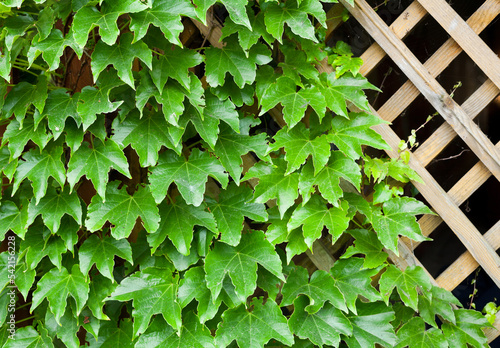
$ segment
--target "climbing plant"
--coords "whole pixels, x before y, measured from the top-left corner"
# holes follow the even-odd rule
[[[415,241],[425,241],[415,217],[433,211],[389,183],[420,179],[404,162],[365,155],[365,148],[390,149],[372,127],[384,122],[372,114],[363,90],[377,88],[357,73],[362,61],[353,57],[348,45],[339,41],[332,48],[325,45],[326,9],[334,1],[304,0],[3,0],[0,4],[0,102],[2,195],[0,209],[1,268],[0,339],[1,347],[244,347],[281,346],[417,347],[487,347],[482,328],[490,325],[479,312],[458,308],[461,304],[448,292],[432,284],[423,268],[399,269],[388,260],[388,252],[398,253],[398,236],[405,236]],[[333,243],[350,235],[353,241],[328,271],[305,268],[300,256],[326,235]],[[332,73],[319,73],[317,67],[322,60],[332,65]],[[193,23],[207,29],[204,36],[192,34]],[[220,45],[209,45],[213,34],[221,37]]]

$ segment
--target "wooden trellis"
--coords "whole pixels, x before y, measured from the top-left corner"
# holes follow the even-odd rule
[[[422,144],[412,153],[409,165],[424,179],[424,184],[413,183],[439,216],[424,216],[418,221],[425,236],[429,236],[443,222],[447,224],[468,250],[432,281],[448,290],[453,290],[480,265],[500,289],[500,258],[496,252],[500,247],[500,220],[483,235],[478,230],[459,208],[491,175],[500,181],[500,142],[494,145],[472,120],[500,94],[500,59],[477,35],[500,14],[500,0],[486,0],[467,21],[463,20],[445,0],[420,0],[412,2],[389,27],[365,0],[355,0],[355,5],[351,6],[344,0],[340,1],[372,37],[376,41],[361,56],[364,62],[360,72],[366,76],[388,55],[409,79],[391,96],[385,104],[373,113],[390,122],[394,121],[421,93],[446,121]],[[464,141],[480,160],[447,193],[437,182],[426,168],[457,135]],[[488,78],[462,105],[458,105],[435,79],[461,52],[465,52],[481,69]],[[402,40],[428,13],[440,24],[450,37],[424,64],[419,61]],[[313,247],[313,253],[308,253],[310,261],[319,269],[330,269],[334,263],[332,247],[330,241],[318,240]],[[401,268],[411,265],[422,265],[412,251],[419,245],[402,238],[399,242],[400,255],[390,254],[391,260]],[[213,46],[220,47],[221,25],[213,19],[208,26],[196,21],[192,22]],[[387,153],[392,157],[399,157],[397,149],[400,139],[389,125],[381,125],[375,128],[393,149]],[[328,13],[328,22],[327,39],[341,23],[342,4],[334,6]],[[495,329],[488,330],[487,335],[490,342],[500,335],[500,315],[496,316]],[[276,108],[270,111],[279,125],[284,126],[280,110]],[[320,72],[332,73],[332,68],[325,61],[317,67]],[[185,23],[186,29],[183,34],[187,41],[195,28],[189,23]],[[249,165],[252,160],[248,155],[244,162]]]

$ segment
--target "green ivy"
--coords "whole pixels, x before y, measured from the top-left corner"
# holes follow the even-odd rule
[[[367,157],[364,148],[390,149],[372,127],[384,122],[371,113],[363,89],[377,89],[358,73],[362,61],[353,57],[348,45],[340,42],[333,48],[325,46],[326,9],[333,0],[217,0],[3,0],[0,6],[0,123],[4,130],[0,149],[2,181],[0,216],[0,238],[4,240],[0,273],[0,346],[5,347],[216,347],[310,346],[389,347],[488,347],[482,328],[490,325],[479,312],[459,308],[459,302],[448,292],[432,284],[424,270],[414,266],[401,270],[389,263],[387,251],[397,252],[400,234],[419,242],[424,240],[415,216],[433,212],[389,183],[389,177],[404,183],[419,177],[401,161]],[[347,235],[355,240],[329,270],[309,271],[293,261],[329,232],[332,243]],[[180,37],[190,20],[206,24],[212,36],[214,21],[222,22],[222,47],[205,47],[206,39],[194,35],[189,44]],[[281,109],[285,126],[277,132],[270,123]],[[319,73],[315,66],[325,58],[332,67],[332,74]],[[373,200],[360,194],[373,186]],[[358,112],[347,111],[352,104]]]

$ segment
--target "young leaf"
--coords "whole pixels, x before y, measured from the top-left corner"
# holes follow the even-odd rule
[[[306,128],[302,123],[291,129],[285,127],[280,130],[274,137],[275,142],[269,146],[269,151],[275,151],[283,147],[286,153],[285,160],[288,162],[286,175],[300,168],[301,164],[304,164],[308,156],[311,155],[315,170],[314,175],[316,175],[327,163],[330,156],[330,143],[324,135],[313,138],[311,138],[309,129]]]
[[[65,311],[67,299],[70,295],[75,300],[76,306],[76,314],[78,315],[87,301],[89,290],[89,285],[86,280],[86,277],[81,273],[77,264],[74,264],[70,274],[64,266],[61,270],[56,269],[52,269],[44,275],[37,284],[37,288],[34,292],[32,305],[30,311],[38,307],[45,298],[48,300],[50,309],[54,315],[57,323],[61,324],[60,320]]]
[[[228,177],[219,161],[215,158],[210,156],[208,152],[202,152],[196,148],[192,150],[189,160],[184,159],[171,151],[167,151],[161,154],[158,165],[151,170],[151,175],[149,178],[151,184],[153,197],[157,203],[163,201],[171,183],[175,182],[180,192],[187,204],[198,206],[202,203],[205,190],[205,184],[210,176],[220,182],[223,188],[227,187],[228,181]]]
[[[347,259],[357,254],[365,254],[363,265],[363,268],[375,268],[383,264],[387,260],[388,254],[383,250],[383,246],[377,237],[376,233],[363,229],[346,230],[346,232],[352,235],[356,239],[353,246],[352,244],[341,257],[343,259]]]
[[[316,270],[309,280],[308,270],[302,267],[296,267],[289,275],[286,282],[283,286],[282,291],[283,299],[279,306],[287,306],[292,304],[299,295],[306,295],[309,299],[309,304],[305,305],[302,309],[311,314],[318,312],[328,300],[335,308],[341,309],[342,311],[347,312],[344,297],[335,284],[334,280],[328,272],[320,270]]]
[[[82,146],[72,155],[68,165],[67,179],[71,189],[72,190],[81,177],[84,175],[92,182],[99,196],[104,200],[105,196],[106,185],[108,182],[108,173],[111,167],[114,168],[124,175],[130,178],[127,160],[121,149],[113,140],[109,139],[105,142],[95,138],[91,148],[89,143],[84,142]]]
[[[446,348],[448,345],[441,330],[434,328],[426,330],[425,323],[421,317],[414,317],[400,328],[397,333],[397,344],[394,348],[400,348],[407,347],[411,348],[415,347],[430,348]]]
[[[290,231],[303,225],[302,229],[305,241],[309,248],[312,248],[314,241],[321,237],[321,234],[325,225],[332,236],[332,244],[336,241],[348,227],[350,219],[347,215],[348,206],[347,202],[342,202],[338,208],[334,207],[328,208],[326,204],[319,195],[313,195],[311,199],[303,206],[296,209],[293,213],[288,225],[288,230]]]
[[[267,299],[264,305],[261,298],[254,298],[251,304],[253,308],[250,312],[242,305],[235,308],[226,310],[222,316],[223,321],[219,326],[216,333],[216,338],[217,346],[222,347],[228,346],[233,340],[237,341],[239,347],[244,348],[252,348],[263,347],[267,342],[273,338],[287,345],[293,345],[294,339],[288,328],[286,319],[283,315],[278,305],[271,299]]]
[[[136,223],[138,217],[140,217],[144,227],[150,234],[158,229],[160,218],[156,204],[150,192],[149,187],[140,187],[132,196],[128,194],[126,188],[118,189],[119,181],[113,181],[107,185],[106,192],[106,201],[97,195],[93,197],[88,209],[87,219],[85,223],[89,231],[93,232],[99,229],[108,221],[113,225],[111,228],[111,235],[116,239],[127,238],[130,234]]]
[[[232,183],[227,189],[219,193],[219,200],[217,201],[208,197],[206,199],[211,212],[213,213],[217,222],[218,229],[221,234],[221,241],[230,245],[235,246],[239,244],[245,216],[257,222],[263,222],[267,220],[267,215],[264,204],[254,203],[245,203],[251,200],[252,196],[252,190],[245,186],[239,187]]]
[[[285,213],[293,204],[298,195],[299,173],[293,173],[286,175],[285,161],[280,158],[276,158],[269,164],[262,161],[258,162],[252,167],[248,171],[242,180],[245,181],[254,178],[259,178],[259,183],[255,188],[254,197],[254,201],[258,203],[266,203],[268,200],[277,198],[277,204],[282,218]]]
[[[309,300],[304,296],[299,296],[294,302],[294,310],[288,322],[291,331],[300,338],[307,338],[315,344],[320,346],[327,345],[338,346],[340,339],[340,334],[347,336],[351,335],[353,329],[351,323],[341,311],[327,302],[319,311],[312,313],[305,310],[308,306]]]
[[[131,33],[125,33],[120,36],[120,43],[117,45],[110,46],[101,41],[97,43],[92,54],[92,59],[91,66],[94,79],[97,80],[101,72],[110,64],[114,66],[118,73],[119,78],[135,90],[135,86],[132,71],[133,62],[136,57],[140,59],[151,71],[152,67],[152,52],[144,42],[141,41],[131,42],[135,39]]]
[[[328,135],[328,140],[333,143],[347,156],[356,161],[362,154],[361,149],[361,145],[369,145],[375,148],[389,150],[390,148],[388,144],[384,141],[380,135],[370,128],[371,127],[383,123],[380,119],[370,114],[364,113],[349,113],[350,119],[346,119],[342,117],[334,117],[332,121],[332,129]]]
[[[182,255],[190,255],[190,247],[193,237],[194,225],[203,226],[217,234],[217,228],[213,213],[205,211],[207,206],[203,203],[199,206],[187,205],[181,196],[177,196],[175,202],[170,201],[168,205],[164,200],[159,206],[159,211],[161,218],[159,228],[153,233],[149,234],[147,239],[154,253],[167,236],[172,241],[176,248]]]
[[[131,247],[128,241],[124,239],[117,240],[111,237],[105,237],[102,239],[94,234],[89,237],[81,246],[79,250],[80,268],[83,274],[87,275],[93,264],[95,264],[100,273],[114,282],[113,271],[114,261],[114,257],[117,256],[133,264]]]
[[[490,327],[490,325],[486,318],[479,312],[471,310],[459,309],[454,311],[456,320],[456,324],[446,321],[442,326],[442,330],[447,341],[450,347],[456,347],[465,348],[469,345],[476,348],[488,347],[487,338],[481,328]]]
[[[263,232],[259,231],[252,231],[251,233],[243,234],[239,243],[236,247],[230,246],[221,242],[217,242],[214,248],[206,255],[205,266],[207,285],[212,292],[213,297],[217,298],[221,290],[224,279],[227,273],[234,284],[236,293],[239,297],[244,299],[252,294],[256,287],[258,263],[265,268],[281,280],[284,280],[282,272],[281,260],[274,250],[272,244],[267,241]]]
[[[174,276],[170,270],[162,269],[154,267],[149,267],[133,274],[133,275],[123,280],[113,293],[107,300],[113,300],[124,301],[133,300],[134,310],[132,314],[134,322],[133,338],[147,330],[151,317],[155,314],[161,314],[168,324],[173,327],[175,331],[180,331],[181,327],[181,308],[176,298],[178,284],[178,275]]]

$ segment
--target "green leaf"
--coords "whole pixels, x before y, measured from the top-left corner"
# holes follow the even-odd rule
[[[318,71],[312,63],[308,61],[306,53],[302,50],[296,50],[294,45],[289,45],[285,44],[280,48],[284,55],[284,62],[279,63],[279,65],[283,70],[283,75],[286,76],[292,80],[298,85],[303,87],[301,76],[313,81],[319,80],[319,75]],[[323,96],[318,92],[318,98],[322,100],[322,112],[317,111],[321,120],[326,110],[326,103]]]
[[[249,0],[192,0],[195,5],[195,10],[198,17],[206,26],[207,23],[206,18],[206,14],[210,7],[217,1],[222,3],[226,8],[232,21],[236,23],[244,26],[250,30],[252,30],[246,11],[246,6]]]
[[[320,346],[327,345],[338,346],[340,339],[340,334],[347,336],[351,335],[353,329],[351,323],[341,311],[327,302],[319,311],[312,313],[305,310],[308,306],[308,299],[304,296],[299,296],[294,302],[294,310],[288,322],[291,331],[300,338],[307,338],[315,344]]]
[[[205,185],[209,176],[217,180],[225,188],[228,183],[228,177],[220,163],[216,158],[210,156],[208,152],[202,152],[198,149],[194,147],[188,160],[180,157],[171,151],[167,151],[161,154],[158,165],[151,170],[151,175],[149,178],[151,184],[153,197],[157,203],[163,201],[171,183],[175,182],[180,192],[187,204],[198,206],[202,203],[205,190]]]
[[[305,305],[308,302],[301,301],[305,306],[301,308],[310,314],[318,312],[324,305],[327,301],[332,304],[335,308],[341,309],[342,311],[347,312],[344,297],[335,284],[334,280],[328,272],[320,270],[316,270],[309,280],[308,270],[302,267],[296,267],[290,273],[281,291],[283,298],[279,306],[287,306],[292,304],[299,295],[306,295],[309,299],[309,304]]]
[[[228,71],[233,77],[236,84],[239,88],[243,88],[245,84],[251,84],[255,81],[256,73],[256,64],[260,65],[268,63],[271,59],[269,50],[262,44],[257,44],[251,48],[247,55],[239,45],[235,37],[230,37],[225,41],[226,45],[222,48],[209,47],[205,50],[206,64],[206,80],[210,86],[215,87],[224,85],[225,76]]]
[[[173,2],[169,0],[152,0],[152,7],[130,15],[131,19],[130,28],[134,33],[134,41],[138,41],[146,35],[150,24],[152,24],[160,28],[167,40],[177,45],[182,46],[181,42],[179,40],[179,35],[184,29],[181,20],[181,16],[188,16],[194,18],[197,16],[193,6],[189,0],[182,0]]]
[[[96,318],[100,320],[110,320],[108,316],[103,312],[103,307],[105,303],[104,299],[111,295],[114,291],[118,285],[118,284],[100,274],[96,272],[95,274],[92,274],[92,280],[90,283],[89,297],[87,303],[88,307]]]
[[[134,322],[133,338],[147,330],[151,317],[155,314],[161,314],[166,321],[171,326],[177,331],[181,331],[181,308],[176,298],[178,284],[178,275],[173,275],[171,271],[158,268],[149,267],[133,274],[132,276],[124,279],[116,289],[108,300],[113,300],[124,301],[133,300],[134,310],[132,314]]]
[[[485,317],[479,312],[471,310],[459,309],[454,311],[456,320],[456,324],[446,321],[441,328],[450,347],[456,347],[465,348],[469,345],[476,348],[485,347],[489,347],[487,338],[482,329],[483,328],[491,326]]]
[[[285,161],[280,158],[276,158],[269,164],[262,161],[258,162],[252,167],[248,171],[242,180],[244,181],[254,178],[259,178],[259,183],[255,188],[254,197],[254,201],[258,203],[266,203],[268,200],[277,198],[277,204],[279,208],[280,214],[283,217],[288,208],[290,208],[298,197],[299,173],[293,173],[286,175]]]
[[[114,281],[113,273],[114,257],[117,256],[133,264],[132,255],[132,250],[128,241],[124,239],[117,240],[111,237],[105,237],[102,239],[94,234],[84,241],[79,250],[80,270],[86,275],[94,263],[102,275]]]
[[[52,136],[51,134],[46,132],[46,125],[45,123],[35,128],[33,118],[29,117],[24,120],[22,126],[17,120],[12,120],[8,125],[2,138],[2,146],[8,142],[8,148],[10,152],[10,160],[17,159],[22,153],[26,145],[30,140],[42,149],[47,145]]]
[[[414,317],[400,328],[397,333],[398,339],[396,348],[408,347],[411,348],[415,347],[424,348],[446,348],[448,345],[441,330],[434,328],[426,330],[425,323],[421,317]]]
[[[202,266],[190,268],[184,275],[184,277],[181,281],[178,292],[178,299],[182,308],[186,307],[193,299],[196,299],[198,303],[197,309],[199,320],[202,323],[213,318],[216,314],[221,303],[221,295],[216,299],[213,298],[212,294],[208,288],[205,277],[206,277],[205,271]]]
[[[35,330],[32,326],[28,326],[17,329],[15,333],[14,339],[8,340],[2,348],[49,348],[54,347],[52,342],[52,338],[49,337],[47,331],[40,322],[38,325],[38,329],[40,333]]]
[[[57,10],[52,7],[45,7],[40,11],[37,22],[36,21],[35,25],[38,31],[39,37],[40,40],[44,40],[50,34],[56,20],[55,16],[59,14]]]
[[[353,246],[352,244],[341,257],[343,259],[347,259],[357,254],[365,254],[363,265],[363,268],[375,268],[383,264],[388,259],[388,254],[383,250],[383,246],[377,237],[376,233],[363,229],[355,229],[345,231],[356,239]]]
[[[315,170],[314,176],[326,165],[330,156],[330,144],[324,135],[316,137],[313,140],[310,135],[309,129],[305,128],[305,125],[302,123],[291,129],[287,127],[282,128],[274,137],[275,142],[269,146],[269,151],[276,151],[283,147],[286,153],[285,160],[288,162],[286,175],[300,168],[301,164],[304,164],[308,156],[312,157]]]
[[[157,112],[148,112],[144,117],[140,118],[138,112],[130,112],[124,121],[120,123],[119,119],[115,118],[112,125],[114,132],[112,138],[123,150],[129,145],[134,148],[139,156],[139,162],[142,167],[155,166],[158,160],[158,153],[163,146],[173,150],[180,154],[182,148],[180,144],[174,145],[168,131],[168,125],[163,115]]]
[[[287,1],[283,7],[278,4],[273,2],[265,9],[265,22],[268,32],[281,43],[283,35],[285,22],[289,26],[293,33],[307,39],[317,42],[314,31],[314,27],[308,18],[308,14],[314,16],[320,23],[324,27],[326,27],[326,15],[320,2],[316,0],[294,0],[290,1]]]
[[[28,218],[27,209],[22,207],[20,211],[14,202],[10,201],[2,200],[2,204],[0,207],[0,240],[4,240],[5,234],[10,230],[20,237],[24,237],[26,223]]]
[[[298,208],[294,211],[288,224],[288,230],[290,231],[303,225],[302,228],[305,242],[311,250],[314,241],[321,237],[324,225],[326,226],[332,236],[332,244],[336,241],[348,227],[350,219],[347,215],[348,206],[347,202],[342,202],[338,208],[334,207],[328,208],[326,204],[319,195],[313,195],[306,205]]]
[[[452,293],[438,286],[432,286],[431,290],[426,292],[421,296],[419,296],[418,307],[418,311],[425,322],[437,328],[438,328],[437,324],[435,320],[435,314],[454,324],[456,323],[454,311],[452,305],[460,307],[461,304],[456,297],[452,295]]]
[[[229,17],[227,17],[221,30],[222,31],[221,40],[233,34],[237,33],[238,35],[240,45],[246,52],[262,38],[271,45],[274,40],[271,35],[267,32],[264,20],[264,13],[260,11],[256,17],[253,11],[251,8],[247,8],[247,13],[251,14],[249,20],[251,25],[251,29],[241,24],[237,24]]]
[[[218,201],[207,197],[206,201],[217,222],[218,231],[221,233],[220,241],[235,246],[239,244],[245,216],[257,222],[265,222],[268,218],[264,204],[254,203],[245,203],[251,200],[253,191],[246,186],[238,187],[235,183],[231,183],[226,190],[220,191]]]
[[[249,106],[254,105],[254,90],[253,85],[246,85],[242,88],[240,88],[236,85],[232,76],[226,76],[225,82],[223,86],[219,86],[215,88],[212,88],[212,91],[219,99],[224,100],[230,97],[231,101],[237,106],[240,107],[245,104]]]
[[[21,37],[26,33],[27,29],[31,28],[35,23],[34,19],[29,15],[24,15],[19,13],[14,16],[7,17],[3,23],[3,30],[5,33],[5,45],[8,51],[12,50],[14,42]],[[8,0],[6,1],[2,1],[2,4],[13,7],[20,7],[22,0],[18,0],[15,4]],[[11,4],[8,3],[11,2]]]
[[[40,262],[45,256],[48,256],[51,262],[60,270],[62,269],[62,256],[67,250],[65,243],[59,236],[51,234],[47,227],[37,224],[28,229],[23,241],[20,244],[20,254],[25,253],[25,260],[27,269],[34,270]]]
[[[120,43],[117,45],[110,46],[101,41],[97,43],[92,54],[91,60],[92,58],[91,66],[94,79],[97,80],[101,72],[110,64],[114,66],[118,73],[120,79],[134,89],[135,89],[134,81],[132,73],[132,68],[133,62],[136,57],[140,59],[151,71],[152,67],[152,52],[144,42],[141,41],[131,42],[135,39],[131,33],[125,33],[120,36]]]
[[[243,234],[239,244],[235,247],[226,244],[221,242],[217,242],[214,247],[207,255],[205,261],[205,266],[207,286],[212,292],[213,297],[216,299],[221,291],[224,279],[227,273],[231,279],[235,287],[235,291],[239,298],[244,299],[252,294],[256,287],[258,263],[278,278],[284,280],[282,272],[281,261],[279,257],[274,250],[272,244],[267,241],[263,232],[259,231],[252,231],[251,233]]]
[[[21,258],[18,258],[16,267],[15,276],[15,284],[17,288],[24,298],[25,301],[27,301],[29,293],[35,281],[36,271],[35,269],[28,269],[28,266],[26,262],[21,261]]]
[[[67,179],[71,189],[73,189],[75,185],[84,174],[92,182],[99,196],[104,200],[106,187],[108,180],[108,173],[110,168],[114,168],[124,175],[130,178],[127,160],[121,149],[113,140],[109,139],[105,142],[95,138],[91,147],[86,141],[77,151],[73,153],[69,162],[68,167]]]
[[[60,88],[50,91],[47,98],[44,110],[39,119],[36,120],[35,125],[37,128],[41,120],[46,117],[48,120],[49,127],[54,135],[54,139],[57,139],[63,131],[67,117],[72,117],[78,127],[81,125],[81,118],[77,110],[77,102],[79,94],[75,97],[70,96],[65,89]],[[42,127],[43,130],[46,127]]]
[[[383,208],[383,214],[375,212],[372,220],[374,229],[379,239],[385,247],[397,254],[398,250],[397,245],[398,235],[404,235],[416,241],[420,241],[431,240],[422,235],[419,224],[417,223],[415,215],[424,214],[435,214],[426,206],[413,198],[407,197],[396,197],[384,203]]]
[[[149,7],[140,0],[124,0],[117,2],[104,2],[100,8],[100,12],[92,2],[87,6],[80,8],[74,17],[72,26],[74,38],[77,44],[82,48],[86,45],[89,33],[94,27],[99,26],[99,34],[101,38],[106,44],[111,45],[115,44],[117,38],[120,32],[116,22],[118,17],[126,13],[134,13],[141,12]]]
[[[157,59],[153,59],[152,64],[152,68],[150,72],[151,77],[160,94],[164,91],[164,87],[167,82],[168,78],[172,78],[179,82],[189,92],[191,84],[189,72],[188,70],[198,65],[203,62],[203,57],[198,53],[192,50],[178,47],[173,44],[171,48],[165,48],[163,54]]]
[[[14,180],[12,195],[17,191],[21,182],[26,178],[31,179],[36,204],[38,204],[45,195],[47,188],[49,177],[53,177],[60,185],[62,187],[66,180],[65,169],[63,164],[61,161],[63,150],[62,146],[56,146],[54,145],[49,148],[42,150],[40,154],[36,149],[32,149],[23,155],[25,161],[20,161]]]
[[[341,178],[345,179],[351,183],[360,191],[361,177],[360,168],[356,162],[351,159],[346,157],[338,151],[333,151],[327,164],[321,168],[315,176],[314,172],[312,162],[308,161],[301,171],[299,181],[299,189],[303,198],[303,202],[307,203],[312,193],[316,192],[313,186],[317,186],[323,197],[331,204],[335,206],[339,205],[338,199],[343,196],[343,189],[339,186]]]
[[[287,321],[281,312],[280,307],[271,299],[267,299],[263,305],[261,298],[253,298],[251,305],[253,307],[250,312],[242,305],[235,308],[226,310],[222,316],[223,321],[218,327],[216,334],[217,347],[227,347],[233,340],[237,341],[239,347],[244,348],[252,348],[263,347],[269,340],[274,339],[279,341],[287,345],[293,345],[294,339],[287,325]]]
[[[188,312],[183,318],[182,328],[180,330],[180,334],[164,321],[161,317],[156,316],[145,332],[141,335],[134,348],[167,347],[181,347],[206,348],[215,347],[214,342],[214,338],[211,336],[210,331],[205,325],[200,324],[199,320],[194,313]]]
[[[389,265],[381,277],[379,282],[380,286],[380,292],[387,305],[389,302],[389,298],[394,288],[397,288],[399,296],[406,305],[417,311],[418,305],[418,295],[417,290],[419,289],[423,292],[430,290],[431,286],[430,278],[422,268],[417,266],[411,266],[402,271],[398,268],[392,265]]]
[[[391,159],[389,163],[388,170],[388,175],[397,180],[405,183],[411,180],[421,183],[424,183],[417,173],[404,162],[404,161],[396,159]]]
[[[54,315],[57,323],[61,324],[60,320],[65,311],[67,298],[70,296],[75,300],[76,306],[76,314],[78,315],[87,301],[89,290],[89,286],[84,275],[80,271],[78,265],[73,265],[72,269],[70,274],[64,267],[60,270],[56,269],[52,269],[44,275],[37,284],[37,288],[33,294],[33,301],[30,311],[38,307],[45,298],[48,300],[50,309]]]
[[[44,221],[44,223],[51,231],[54,235],[59,229],[62,216],[66,214],[72,216],[80,226],[82,223],[82,207],[78,196],[75,191],[69,195],[69,187],[65,187],[57,190],[52,186],[50,186],[45,196],[37,203],[32,199],[28,208],[28,219],[26,223],[26,227],[32,224],[37,216],[41,215]]]
[[[392,347],[396,342],[396,336],[390,323],[394,318],[394,312],[382,302],[365,303],[359,300],[356,305],[359,313],[347,315],[352,325],[353,329],[352,337],[343,337],[349,348],[373,348],[378,343],[387,347]]]
[[[156,204],[150,192],[149,187],[141,187],[132,195],[128,194],[126,188],[118,189],[119,182],[113,181],[107,185],[106,192],[106,202],[96,194],[88,207],[88,213],[86,223],[88,230],[92,232],[99,229],[108,221],[113,225],[111,228],[111,235],[116,239],[127,238],[136,224],[137,218],[141,217],[141,222],[146,230],[151,233],[158,229],[160,218]]]
[[[121,348],[134,348],[136,341],[133,336],[132,323],[132,319],[126,318],[128,319],[122,319],[119,324],[115,322],[111,321],[104,321],[101,325],[99,331],[99,335],[97,341],[92,337],[90,337],[86,340],[90,343],[89,348],[104,348],[114,346],[118,346]]]
[[[148,235],[148,241],[154,253],[167,236],[173,243],[179,252],[184,255],[190,255],[190,247],[193,237],[194,225],[203,226],[217,234],[217,228],[213,213],[205,211],[207,206],[203,203],[199,206],[187,205],[181,196],[177,196],[175,202],[170,201],[168,205],[164,200],[159,206],[159,213],[161,217],[161,221],[159,227],[155,232]]]
[[[73,315],[71,308],[67,307],[65,313],[61,318],[58,324],[50,311],[47,311],[45,315],[45,325],[51,337],[57,336],[68,348],[77,348],[80,346],[78,336],[77,338],[77,333],[80,328],[77,320],[78,318]]]
[[[332,129],[328,135],[328,140],[332,142],[347,156],[356,161],[362,154],[361,147],[363,145],[368,145],[375,148],[389,150],[390,148],[380,135],[370,128],[371,127],[384,123],[385,122],[370,114],[364,113],[349,113],[350,119],[346,119],[342,117],[334,117],[332,121]]]
[[[371,283],[371,277],[378,273],[380,269],[362,269],[363,259],[353,257],[343,261],[343,259],[336,261],[330,272],[335,281],[335,285],[340,289],[346,301],[345,302],[350,311],[357,314],[356,301],[359,295],[360,295],[371,301],[376,301],[381,299],[380,293],[374,289]]]
[[[14,114],[21,127],[26,114],[31,105],[35,106],[35,108],[42,114],[47,96],[47,79],[46,75],[40,75],[37,84],[35,85],[22,81],[14,86],[5,99],[2,110],[2,119],[6,119],[11,117]]]

